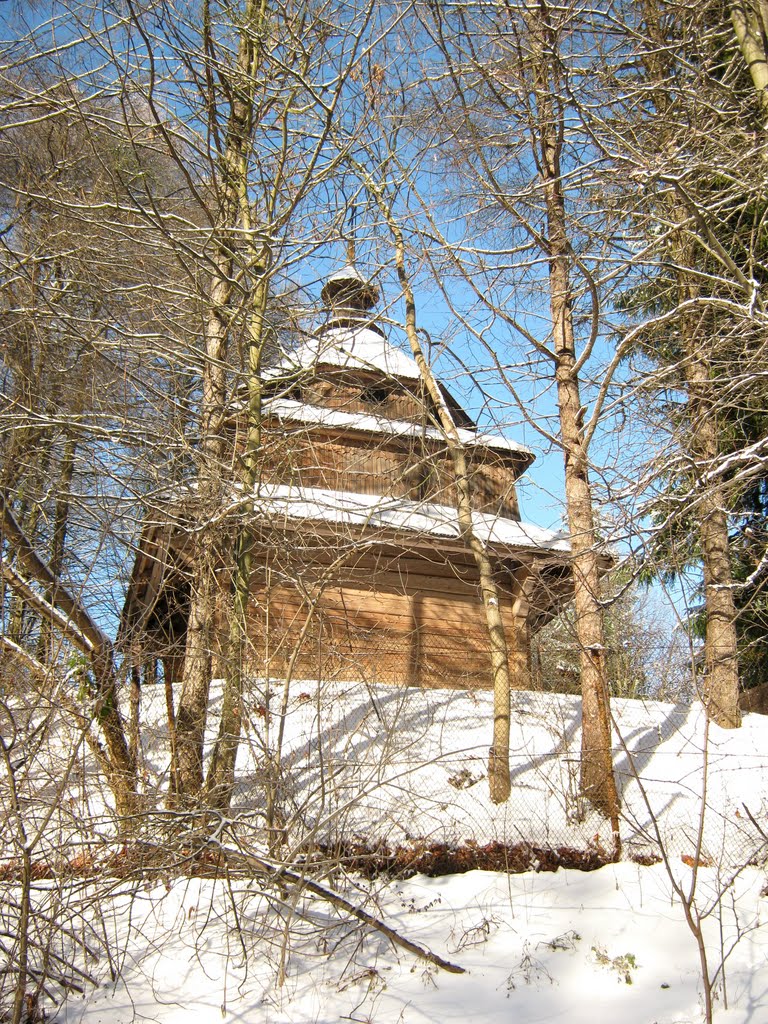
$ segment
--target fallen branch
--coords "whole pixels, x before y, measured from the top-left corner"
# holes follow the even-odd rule
[[[343,897],[315,881],[288,869],[271,863],[253,854],[220,846],[221,852],[226,856],[242,859],[257,872],[277,881],[287,880],[309,891],[385,936],[395,945],[448,972],[456,974],[465,973],[465,969],[451,962],[400,934],[384,922],[347,900]]]

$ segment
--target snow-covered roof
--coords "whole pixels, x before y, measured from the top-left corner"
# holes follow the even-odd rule
[[[404,498],[266,483],[257,487],[253,502],[255,513],[273,516],[285,516],[291,519],[319,521],[342,525],[394,530],[445,538],[459,539],[461,535],[456,507],[413,501]],[[473,512],[473,532],[483,544],[513,548],[531,548],[563,553],[571,552],[567,536],[526,523],[487,513]]]
[[[361,324],[360,326],[332,327],[305,341],[294,350],[287,352],[271,371],[271,375],[276,377],[287,372],[307,370],[320,365],[377,371],[395,377],[417,380],[420,376],[417,364],[411,356],[390,344],[382,334],[370,326]]]
[[[380,294],[378,287],[362,275],[354,265],[349,264],[330,276],[323,287],[322,292],[322,297],[326,304],[332,306],[339,295],[343,296],[342,308],[349,308],[361,310],[368,310],[378,302]]]
[[[357,283],[368,287],[372,287],[367,279],[358,269],[354,264],[350,263],[336,271],[328,277],[327,283],[346,282]]]
[[[378,415],[346,412],[342,410],[306,404],[295,400],[279,398],[266,402],[263,410],[266,415],[274,415],[280,419],[303,424],[331,427],[347,430],[353,429],[383,435],[403,437],[422,437],[442,442],[444,435],[438,428],[400,420],[394,420]],[[500,435],[484,433],[457,427],[458,439],[468,447],[483,447],[499,451],[521,453],[532,459],[534,454],[525,445]]]

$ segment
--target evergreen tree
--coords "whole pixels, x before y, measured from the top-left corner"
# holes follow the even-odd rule
[[[641,7],[635,45],[634,86],[628,87],[626,76],[613,83],[624,99],[620,115],[612,122],[611,160],[626,173],[624,208],[635,237],[635,285],[624,294],[623,307],[633,325],[627,334],[642,365],[638,394],[644,404],[653,396],[653,415],[664,421],[677,446],[677,456],[657,467],[657,496],[651,505],[655,524],[653,561],[676,572],[698,560],[703,567],[702,610],[695,623],[704,639],[703,696],[715,721],[722,725],[738,725],[739,668],[743,685],[749,685],[745,643],[758,624],[763,556],[756,519],[764,524],[765,323],[766,241],[765,216],[768,203],[763,176],[753,173],[764,152],[761,102],[752,85],[726,9],[722,4],[672,5],[663,16],[652,0]]]

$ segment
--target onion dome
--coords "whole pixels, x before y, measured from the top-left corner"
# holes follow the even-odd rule
[[[288,369],[305,370],[322,366],[361,369],[391,378],[420,379],[418,365],[410,354],[390,344],[383,330],[371,313],[380,296],[379,288],[363,276],[351,262],[327,279],[321,291],[322,300],[331,313],[328,318],[316,331],[314,336],[305,338],[301,344],[284,355],[277,368],[282,372]]]
[[[379,302],[380,293],[378,287],[363,276],[354,265],[349,264],[332,275],[326,282],[321,291],[321,298],[332,314],[328,327],[349,326],[362,322],[370,321],[369,311]]]

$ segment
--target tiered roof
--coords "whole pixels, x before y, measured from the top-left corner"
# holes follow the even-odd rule
[[[380,296],[378,288],[362,276],[355,266],[348,265],[331,276],[323,288],[322,297],[331,310],[329,320],[316,334],[285,355],[275,367],[275,376],[303,374],[324,368],[362,370],[409,382],[421,379],[419,369],[412,355],[392,345],[370,312]],[[260,511],[266,515],[359,526],[374,530],[386,529],[446,538],[459,536],[456,508],[421,500],[265,483],[258,487],[254,511]],[[279,397],[266,401],[263,412],[281,421],[353,432],[360,431],[379,437],[420,437],[438,442],[445,439],[440,427],[390,419],[380,414],[362,414]],[[496,548],[533,548],[561,554],[571,550],[566,535],[500,516],[475,512],[474,529],[483,542]],[[484,449],[516,455],[528,466],[535,457],[528,447],[501,435],[457,425],[458,437],[468,449]],[[459,409],[463,422],[473,422]]]

